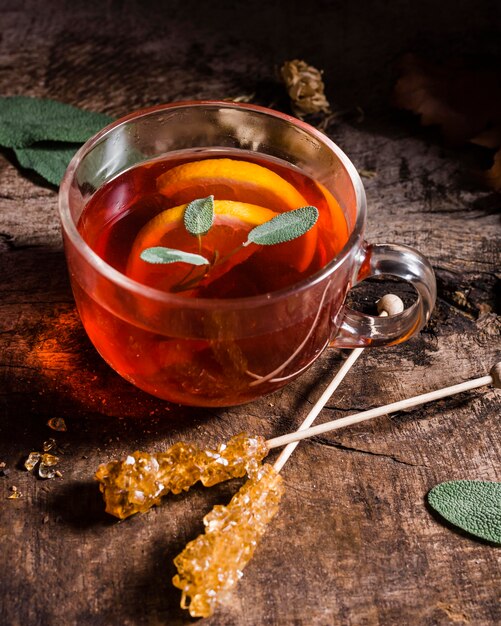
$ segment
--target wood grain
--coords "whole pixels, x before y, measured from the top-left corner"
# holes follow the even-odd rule
[[[328,132],[360,169],[375,170],[377,177],[365,180],[369,204],[368,240],[375,242],[394,241],[414,246],[431,259],[437,274],[439,297],[433,320],[421,334],[402,346],[366,352],[322,413],[322,419],[331,419],[485,374],[501,354],[500,264],[501,260],[500,197],[473,184],[464,174],[476,152],[445,149],[436,133],[422,132],[414,120],[387,109],[393,61],[411,45],[418,53],[434,42],[434,52],[488,49],[500,7],[485,1],[472,15],[466,2],[444,3],[431,20],[424,2],[420,10],[401,0],[384,16],[374,1],[361,13],[358,3],[340,8],[326,2],[300,3],[244,3],[148,2],[53,2],[42,12],[40,3],[0,0],[0,93],[51,97],[118,116],[140,107],[183,98],[224,97],[254,92],[262,104],[284,105],[283,94],[274,77],[275,66],[286,58],[303,57],[324,69],[329,98],[340,108],[365,107],[365,121],[350,113],[333,122]],[[58,225],[56,191],[29,172],[19,171],[11,151],[0,151],[0,403],[0,461],[6,461],[10,476],[0,478],[0,623],[11,626],[125,626],[193,623],[179,607],[179,593],[170,584],[173,557],[202,529],[201,517],[217,502],[227,502],[238,487],[238,481],[172,498],[148,514],[119,523],[106,516],[93,476],[97,464],[135,449],[160,450],[183,438],[211,446],[244,429],[274,437],[298,426],[344,356],[329,350],[301,378],[275,394],[243,407],[217,410],[191,409],[170,405],[138,391],[116,375],[97,355],[80,325],[67,278]],[[221,626],[290,625],[493,625],[501,622],[499,549],[459,532],[436,517],[425,505],[426,492],[438,482],[459,478],[501,480],[500,393],[487,388],[302,443],[283,472],[287,489],[282,509],[250,564],[230,604],[204,623]],[[21,468],[26,456],[52,435],[63,449],[60,479],[41,481]],[[387,282],[373,281],[351,294],[355,303],[363,309],[388,287]],[[45,423],[53,416],[65,418],[69,430],[55,434]],[[24,497],[8,501],[10,485],[16,485]],[[422,36],[409,42],[410,30]]]

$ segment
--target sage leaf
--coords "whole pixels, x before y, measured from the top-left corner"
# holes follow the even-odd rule
[[[50,144],[43,143],[24,148],[14,148],[14,152],[21,167],[34,170],[36,172],[46,180],[54,185],[58,186],[72,158],[79,148],[81,144],[68,144],[64,143]]]
[[[178,262],[182,262],[194,265],[206,265],[210,263],[207,259],[200,255],[160,246],[145,249],[141,252],[140,257],[143,261],[153,264],[168,264]]]
[[[501,483],[484,481],[468,480],[456,480],[442,483],[434,487],[428,494],[428,502],[433,509],[449,522],[471,534],[495,543],[501,543]]]
[[[209,197],[197,199],[189,203],[186,208],[184,214],[184,225],[187,231],[194,235],[202,235],[207,233],[211,227],[214,219],[214,195],[207,196]]]
[[[22,96],[0,97],[0,145],[11,148],[21,148],[45,141],[59,141],[69,143],[82,143],[112,121],[110,117],[104,114],[83,110],[67,104],[53,100]]]
[[[313,206],[306,206],[294,210],[282,213],[268,221],[256,227],[249,232],[247,240],[244,244],[254,243],[262,245],[273,245],[293,240],[303,235],[314,226],[318,219],[318,209]]]

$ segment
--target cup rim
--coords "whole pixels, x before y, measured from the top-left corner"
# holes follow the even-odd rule
[[[302,292],[322,282],[341,266],[363,234],[366,214],[366,196],[362,181],[354,165],[343,151],[328,136],[304,121],[287,114],[254,104],[215,100],[195,100],[174,102],[140,109],[124,116],[106,126],[82,145],[71,160],[60,184],[58,200],[59,212],[62,230],[87,263],[118,286],[128,291],[162,304],[180,305],[186,308],[209,309],[255,307],[277,301]],[[357,213],[354,226],[347,241],[341,251],[325,266],[310,276],[282,289],[258,295],[224,299],[202,298],[188,298],[149,287],[125,275],[104,261],[86,242],[80,234],[71,214],[69,198],[73,179],[77,168],[87,152],[113,130],[131,121],[160,111],[204,106],[242,109],[271,116],[297,126],[323,143],[332,151],[346,169],[354,187]]]

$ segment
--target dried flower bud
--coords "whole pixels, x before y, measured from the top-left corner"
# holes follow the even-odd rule
[[[314,67],[301,60],[294,60],[285,62],[280,71],[281,77],[285,84],[289,96],[292,102],[292,107],[295,114],[301,118],[307,115],[322,112],[327,114],[331,112],[329,103],[324,93],[325,86],[322,77],[322,73]]]

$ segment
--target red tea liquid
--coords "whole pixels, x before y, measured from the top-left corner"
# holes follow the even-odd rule
[[[324,187],[295,168],[274,160],[250,159],[247,153],[217,151],[202,155],[193,152],[143,163],[119,175],[97,191],[87,204],[78,224],[80,233],[93,250],[111,266],[135,280],[186,299],[231,299],[268,294],[291,286],[316,273],[339,253],[348,239],[348,228],[342,211],[336,201]],[[319,293],[319,311],[304,318],[295,310],[290,319],[280,322],[277,310],[277,328],[270,332],[239,332],[234,325],[234,314],[230,325],[223,312],[214,311],[202,329],[180,329],[177,323],[162,333],[147,331],[147,318],[158,314],[146,300],[142,304],[125,293],[121,307],[129,302],[144,320],[134,324],[113,313],[96,285],[96,293],[79,293],[81,317],[88,333],[101,354],[122,376],[154,395],[179,403],[207,406],[219,406],[243,403],[281,386],[308,365],[329,338],[328,298]],[[225,200],[259,206],[277,213],[307,205],[318,207],[319,217],[315,231],[293,241],[273,246],[250,246],[238,252],[205,279],[192,281],[187,288],[176,288],[190,271],[195,278],[197,270],[184,263],[153,266],[130,258],[139,234],[147,231],[150,245],[161,245],[192,252],[202,252],[206,258],[220,258],[243,242],[252,225],[217,215],[211,230],[201,238],[202,244],[179,223],[172,223],[168,210],[178,205],[212,193],[216,201]],[[183,174],[180,166],[213,158],[223,159],[224,166],[217,164],[227,175],[190,183],[190,179],[165,190],[161,182],[174,167]],[[285,200],[286,187],[279,181],[270,180],[266,173],[252,181],[232,180],[230,160],[257,164],[270,170],[305,199],[297,206],[288,206]],[[255,324],[252,316],[247,328]]]

